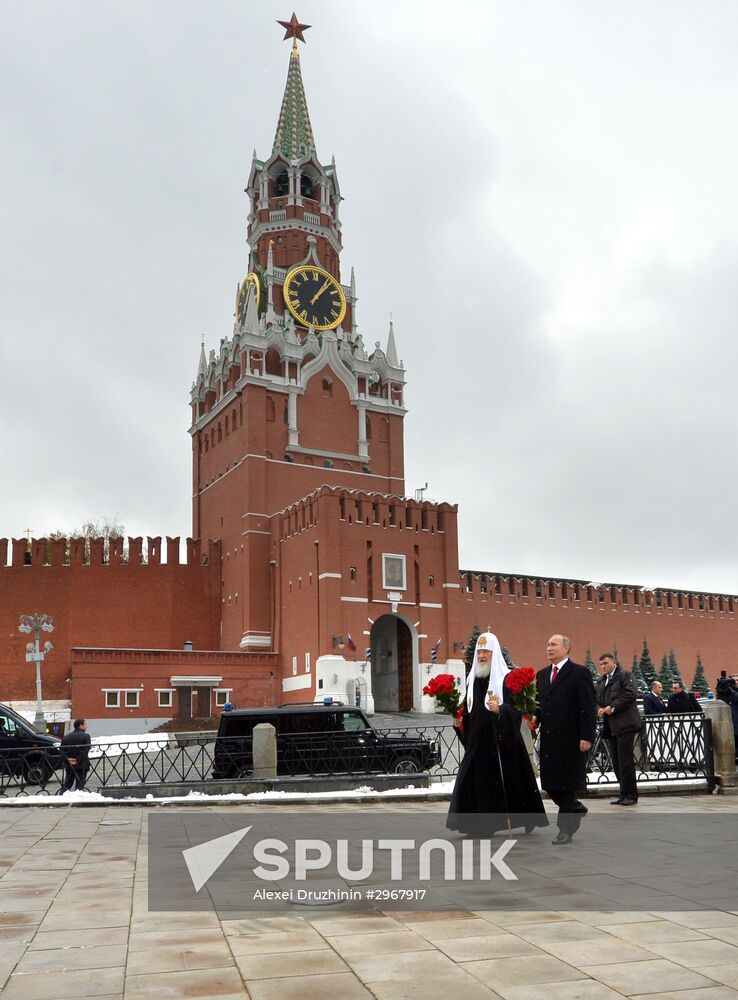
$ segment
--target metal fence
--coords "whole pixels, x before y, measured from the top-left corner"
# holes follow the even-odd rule
[[[308,733],[277,736],[277,763],[279,776],[371,775],[381,773],[428,773],[434,782],[451,779],[457,774],[463,749],[451,725],[362,730],[355,733]],[[172,737],[166,734],[145,740],[92,745],[84,786],[91,791],[115,787],[197,783],[248,779],[252,773],[251,737],[219,738],[211,733]],[[714,772],[710,721],[701,715],[645,717],[643,730],[634,741],[639,782],[673,782],[693,778],[713,787]],[[59,793],[68,770],[59,754],[0,748],[0,797]],[[608,745],[599,728],[588,765],[588,785],[595,786],[615,782]]]

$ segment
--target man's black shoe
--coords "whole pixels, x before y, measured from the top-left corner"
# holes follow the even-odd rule
[[[617,799],[613,800],[610,801],[610,804],[617,805],[621,805],[623,800],[622,797],[618,797]]]
[[[575,813],[583,816],[588,814],[588,809],[581,801],[577,801],[577,803],[573,811]]]
[[[573,838],[572,834],[565,833],[560,830],[552,841],[552,845],[557,845],[568,844],[572,842]]]
[[[632,797],[625,797],[620,800],[618,804],[624,806],[631,806],[637,804],[638,800]]]

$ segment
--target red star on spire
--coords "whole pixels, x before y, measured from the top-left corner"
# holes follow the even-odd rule
[[[312,26],[300,23],[293,12],[290,21],[286,21],[278,20],[278,23],[286,29],[283,41],[291,37],[298,39],[304,43],[305,41],[303,32]]]

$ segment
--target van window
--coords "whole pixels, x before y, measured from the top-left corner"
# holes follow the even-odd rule
[[[355,732],[364,730],[368,728],[367,724],[363,717],[357,713],[342,713],[338,718],[339,723],[343,720],[343,730],[347,732]]]
[[[334,712],[319,712],[286,713],[280,717],[279,733],[306,733],[335,731],[338,727]]]
[[[0,716],[0,735],[5,735],[11,737],[23,736],[23,730],[16,724],[15,720],[8,716]]]

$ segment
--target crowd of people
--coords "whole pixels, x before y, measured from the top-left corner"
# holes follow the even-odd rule
[[[587,765],[600,719],[603,739],[607,741],[619,792],[611,804],[627,808],[638,803],[634,745],[645,724],[638,706],[638,690],[633,674],[621,667],[612,653],[601,653],[597,666],[598,680],[595,686],[588,668],[570,660],[571,640],[559,634],[550,637],[546,649],[548,665],[536,673],[537,713],[532,723],[539,725],[540,785],[557,806],[555,845],[570,844],[588,810],[580,798],[585,794]],[[548,822],[521,727],[522,718],[504,681],[509,671],[498,638],[489,631],[478,636],[460,713],[455,722],[456,732],[465,750],[452,795],[446,826],[465,834],[490,836],[501,829],[524,828],[527,834]],[[643,700],[643,715],[703,713],[697,698],[675,680],[668,701],[664,700],[662,683],[654,681]],[[723,671],[716,685],[716,695],[731,707],[734,731],[738,742],[738,685]]]

